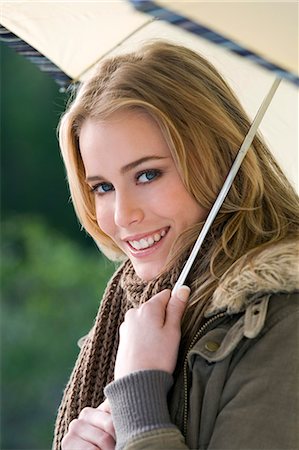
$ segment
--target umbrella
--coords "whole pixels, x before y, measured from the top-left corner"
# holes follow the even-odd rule
[[[7,43],[53,76],[62,88],[85,79],[96,63],[108,53],[131,50],[148,38],[165,38],[191,47],[207,57],[217,68],[235,91],[249,116],[253,118],[265,94],[276,76],[283,77],[282,82],[262,123],[260,129],[278,161],[293,184],[298,190],[298,88],[298,4],[289,2],[215,2],[163,1],[155,2],[140,0],[119,0],[115,1],[81,2],[47,0],[43,2],[20,1],[16,2],[0,1],[0,35]],[[148,22],[150,17],[157,17],[161,20]]]
[[[77,2],[48,0],[44,2],[0,2],[1,12],[1,24],[44,55],[72,80],[82,80],[90,68],[105,54],[147,23],[149,14],[212,42],[269,69],[299,85],[298,70],[298,5],[294,3],[252,2],[199,2],[182,1],[178,2],[161,1],[155,2],[144,0],[127,0],[88,2]],[[147,27],[145,34],[139,34],[138,39],[146,37],[173,37],[179,40],[187,38],[163,24],[159,24],[151,29]],[[194,41],[189,34],[190,44]],[[84,47],[84,52],[79,51]]]
[[[2,35],[6,41],[53,75],[62,87],[85,79],[96,63],[109,53],[130,51],[142,42],[151,38],[164,38],[189,46],[207,57],[217,68],[235,91],[250,117],[254,116],[260,103],[276,77],[282,78],[281,83],[260,128],[274,154],[292,183],[298,188],[298,85],[298,3],[285,2],[209,2],[167,1],[127,0],[89,2],[49,1],[43,2],[0,2]],[[151,16],[161,20],[150,21]]]

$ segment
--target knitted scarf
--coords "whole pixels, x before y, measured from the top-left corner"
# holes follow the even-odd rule
[[[96,407],[104,400],[103,390],[106,385],[113,380],[114,368],[119,339],[118,330],[124,319],[125,313],[130,309],[140,305],[162,290],[168,288],[172,289],[178,277],[184,261],[183,257],[171,270],[159,277],[147,283],[142,281],[136,274],[129,260],[124,263],[116,272],[108,284],[103,296],[100,308],[92,328],[82,347],[69,381],[65,389],[62,401],[57,416],[53,446],[53,450],[60,450],[62,439],[67,432],[69,424],[73,419],[77,418],[80,412],[85,406]]]

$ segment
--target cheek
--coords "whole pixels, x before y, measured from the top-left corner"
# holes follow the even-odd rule
[[[171,196],[168,197],[165,202],[164,208],[163,210],[168,212],[168,214],[172,216],[180,226],[184,229],[197,222],[203,220],[206,216],[207,212],[201,207],[199,205],[192,195],[187,191],[183,185],[178,188],[172,191]]]
[[[159,204],[160,208],[165,214],[170,216],[181,217],[182,219],[191,212],[189,208],[194,209],[195,206],[198,206],[197,203],[186,190],[179,179],[177,182],[165,187],[165,189],[162,189],[163,194],[160,193],[159,198]]]
[[[114,233],[114,215],[112,209],[107,205],[100,203],[96,201],[95,210],[96,208],[96,217],[99,228],[107,235],[111,237],[113,237]]]

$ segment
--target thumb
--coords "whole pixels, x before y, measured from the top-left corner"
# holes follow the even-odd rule
[[[181,319],[185,310],[190,293],[190,289],[187,285],[183,285],[173,292],[168,303],[166,313],[166,322],[176,326],[180,326]]]

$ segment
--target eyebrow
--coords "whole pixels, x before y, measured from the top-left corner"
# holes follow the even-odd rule
[[[153,160],[158,160],[167,159],[167,157],[158,156],[152,155],[154,156],[146,156],[127,164],[120,169],[121,174],[124,174],[135,168],[145,162]],[[100,175],[95,175],[97,176],[91,176],[86,178],[86,182],[95,181],[101,179],[106,179]]]

